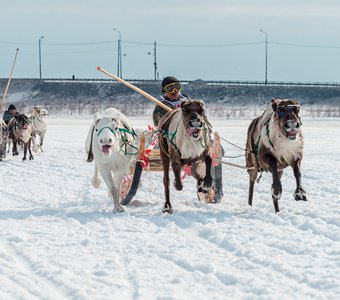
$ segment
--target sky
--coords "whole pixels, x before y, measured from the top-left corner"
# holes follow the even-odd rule
[[[267,34],[267,81],[340,82],[340,1],[334,0],[317,1],[269,0],[189,0],[183,1],[141,0],[70,0],[48,1],[3,0],[1,4],[0,33],[0,78],[8,78],[13,64],[16,49],[19,48],[13,78],[39,78],[39,37],[44,36],[41,40],[41,73],[43,78],[94,78],[103,79],[107,77],[95,69],[99,66],[117,75],[117,45],[120,32],[122,43],[122,76],[126,79],[154,79],[154,40],[156,44],[157,78],[173,75],[182,80],[265,80],[265,40]]]
[[[86,162],[85,140],[93,118],[64,118],[48,116],[43,153],[33,153],[35,160],[22,162],[23,153],[15,157],[8,155],[0,164],[0,201],[0,299],[148,299],[191,300],[224,299],[338,299],[340,292],[339,264],[340,260],[340,153],[337,148],[328,146],[340,143],[340,119],[319,119],[303,118],[305,149],[301,166],[302,184],[307,193],[308,201],[295,201],[293,195],[296,185],[292,170],[287,168],[282,175],[282,195],[279,213],[275,214],[271,196],[271,174],[264,173],[260,182],[255,185],[253,207],[247,205],[248,175],[245,170],[223,165],[223,200],[215,205],[197,201],[194,179],[185,177],[183,191],[177,191],[171,186],[171,198],[175,212],[171,215],[160,213],[165,200],[161,172],[144,172],[137,193],[123,213],[112,214],[113,204],[104,183],[96,190],[90,184],[95,164]],[[231,119],[218,121],[215,117],[211,122],[220,135],[240,146],[244,145],[249,120]],[[146,129],[150,119],[134,117],[130,120],[135,129]],[[226,155],[234,156],[242,151],[222,141]],[[245,166],[244,157],[226,160]]]

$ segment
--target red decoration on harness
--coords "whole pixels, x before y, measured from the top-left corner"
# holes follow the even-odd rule
[[[156,145],[158,143],[158,139],[156,140],[150,144],[146,150],[145,151],[146,156],[148,154],[149,154]]]
[[[140,162],[143,168],[147,168],[148,166],[148,159],[145,155],[141,155],[139,159]]]
[[[218,164],[218,160],[217,162],[218,155],[214,153],[214,154],[211,155],[212,161],[212,166],[217,167],[219,163]]]
[[[182,175],[181,179],[184,180],[187,175],[190,176],[191,176],[191,170],[190,172],[191,168],[191,167],[190,165],[186,165],[184,168],[183,172],[184,171],[183,177]]]

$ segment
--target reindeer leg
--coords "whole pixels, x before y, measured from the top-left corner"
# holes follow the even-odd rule
[[[281,197],[282,193],[282,187],[279,174],[278,173],[277,167],[277,163],[276,159],[272,156],[270,155],[268,159],[268,163],[271,169],[272,173],[273,182],[272,187],[272,197],[275,210],[275,212],[279,212],[279,207],[278,202]],[[282,171],[281,174],[282,176]]]
[[[200,163],[199,162],[195,162],[197,163],[192,164],[190,170],[191,174],[197,181],[196,185],[197,193],[202,193],[203,191],[202,185],[203,183],[203,171],[205,172],[202,167]],[[199,169],[200,170],[202,174],[199,173]]]
[[[251,206],[252,206],[253,196],[254,191],[254,187],[255,181],[253,181],[250,177],[249,184],[248,200],[248,204]]]
[[[114,203],[114,207],[113,211],[114,213],[119,212],[123,212],[126,210],[120,205],[119,200],[119,191],[117,187],[115,185],[112,176],[111,170],[109,169],[102,169],[101,168],[100,173],[103,179],[109,190],[109,193]]]
[[[32,154],[31,147],[31,138],[28,142],[29,157],[29,160],[33,160],[34,158]]]
[[[252,205],[253,199],[254,187],[256,179],[258,174],[258,170],[255,168],[253,169],[248,169],[249,179],[249,184],[248,199],[248,203],[251,207]],[[253,167],[250,163],[248,164],[247,162],[247,168],[251,168]]]
[[[302,188],[301,183],[301,175],[300,166],[301,160],[297,160],[295,165],[293,167],[294,174],[296,181],[297,188],[296,189],[294,193],[295,200],[298,201],[300,200],[307,201],[306,191]]]
[[[40,137],[40,146],[39,147],[41,152],[43,152],[42,145],[43,147],[44,135],[45,134],[41,134]]]
[[[94,188],[99,188],[100,184],[101,184],[101,180],[99,179],[98,172],[98,167],[96,163],[95,162],[94,170],[94,174],[91,180],[91,183]]]
[[[34,132],[32,136],[33,151],[36,152],[38,151],[36,140],[36,133]]]
[[[179,161],[172,160],[171,162],[171,166],[175,177],[174,184],[175,189],[179,191],[181,191],[183,189],[183,185],[181,177],[181,165]]]
[[[208,193],[212,186],[212,181],[211,170],[212,160],[210,155],[208,154],[206,154],[205,157],[205,161],[206,171],[204,179],[203,177],[203,182],[202,189],[203,187],[203,192]]]
[[[28,144],[29,143],[24,143],[24,155],[22,160],[25,161],[26,159]]]
[[[173,209],[170,200],[170,186],[169,182],[170,182],[169,176],[170,160],[166,153],[164,153],[161,149],[160,154],[161,158],[163,167],[163,182],[165,194],[165,203],[163,208],[162,211],[164,213],[166,212],[170,214],[173,213]]]
[[[19,155],[18,151],[17,150],[17,141],[15,140],[13,140],[12,155],[15,156]]]

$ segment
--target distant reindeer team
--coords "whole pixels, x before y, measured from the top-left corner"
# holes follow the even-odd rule
[[[253,202],[254,185],[259,173],[266,171],[272,173],[272,187],[271,191],[275,212],[279,212],[279,202],[282,192],[281,177],[285,168],[290,166],[293,170],[296,181],[295,200],[307,200],[305,191],[301,185],[301,174],[300,167],[303,156],[304,141],[301,128],[300,105],[297,100],[285,99],[273,99],[262,115],[253,120],[248,129],[246,144],[246,167],[249,174],[249,191],[248,202],[251,206]],[[190,165],[191,174],[197,181],[197,192],[207,193],[214,187],[211,172],[212,159],[210,153],[210,140],[211,131],[208,125],[210,125],[205,115],[204,102],[196,100],[184,100],[179,108],[167,113],[160,120],[158,126],[158,137],[164,176],[163,180],[165,197],[163,212],[172,213],[173,209],[170,200],[170,184],[169,171],[171,166],[174,176],[174,189],[181,191],[183,187],[181,172],[184,165]],[[94,121],[90,128],[86,142],[86,150],[88,154],[88,163],[94,159],[95,163],[94,175],[92,179],[92,185],[97,188],[100,184],[98,173],[100,174],[109,190],[109,194],[114,203],[114,212],[124,212],[119,200],[121,179],[127,174],[132,159],[128,154],[134,144],[134,137],[130,134],[127,139],[122,136],[122,129],[134,132],[127,118],[118,111],[112,108],[105,111],[102,115],[96,114]]]
[[[10,146],[12,143],[12,155],[15,156],[19,155],[18,147],[23,148],[23,161],[27,159],[27,151],[29,160],[33,160],[34,158],[32,152],[32,144],[33,146],[33,151],[37,152],[38,150],[43,151],[42,148],[44,138],[47,128],[46,116],[48,112],[40,106],[34,106],[30,117],[24,114],[14,113],[7,122],[7,125],[2,118],[0,124],[0,161],[6,156],[6,148],[8,147],[8,153],[10,150]],[[37,144],[37,137],[39,137],[39,144]],[[14,109],[15,106],[11,105]]]

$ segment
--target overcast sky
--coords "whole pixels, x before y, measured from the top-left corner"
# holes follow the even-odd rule
[[[157,58],[159,78],[172,74],[182,80],[265,80],[265,35],[260,29],[267,33],[268,41],[268,81],[307,81],[340,82],[340,1],[334,0],[317,1],[309,0],[294,1],[290,0],[208,0],[174,0],[170,1],[156,0],[60,0],[56,1],[36,0],[2,0],[0,12],[0,77],[5,79],[9,76],[16,49],[20,49],[18,55],[13,78],[39,78],[39,37],[44,36],[41,43],[42,78],[71,78],[73,74],[77,78],[107,78],[95,69],[98,65],[112,73],[117,74],[117,42],[119,34],[112,28],[117,28],[121,33],[123,57],[123,78],[132,79],[153,79],[154,74],[153,55],[153,43],[157,40]]]

